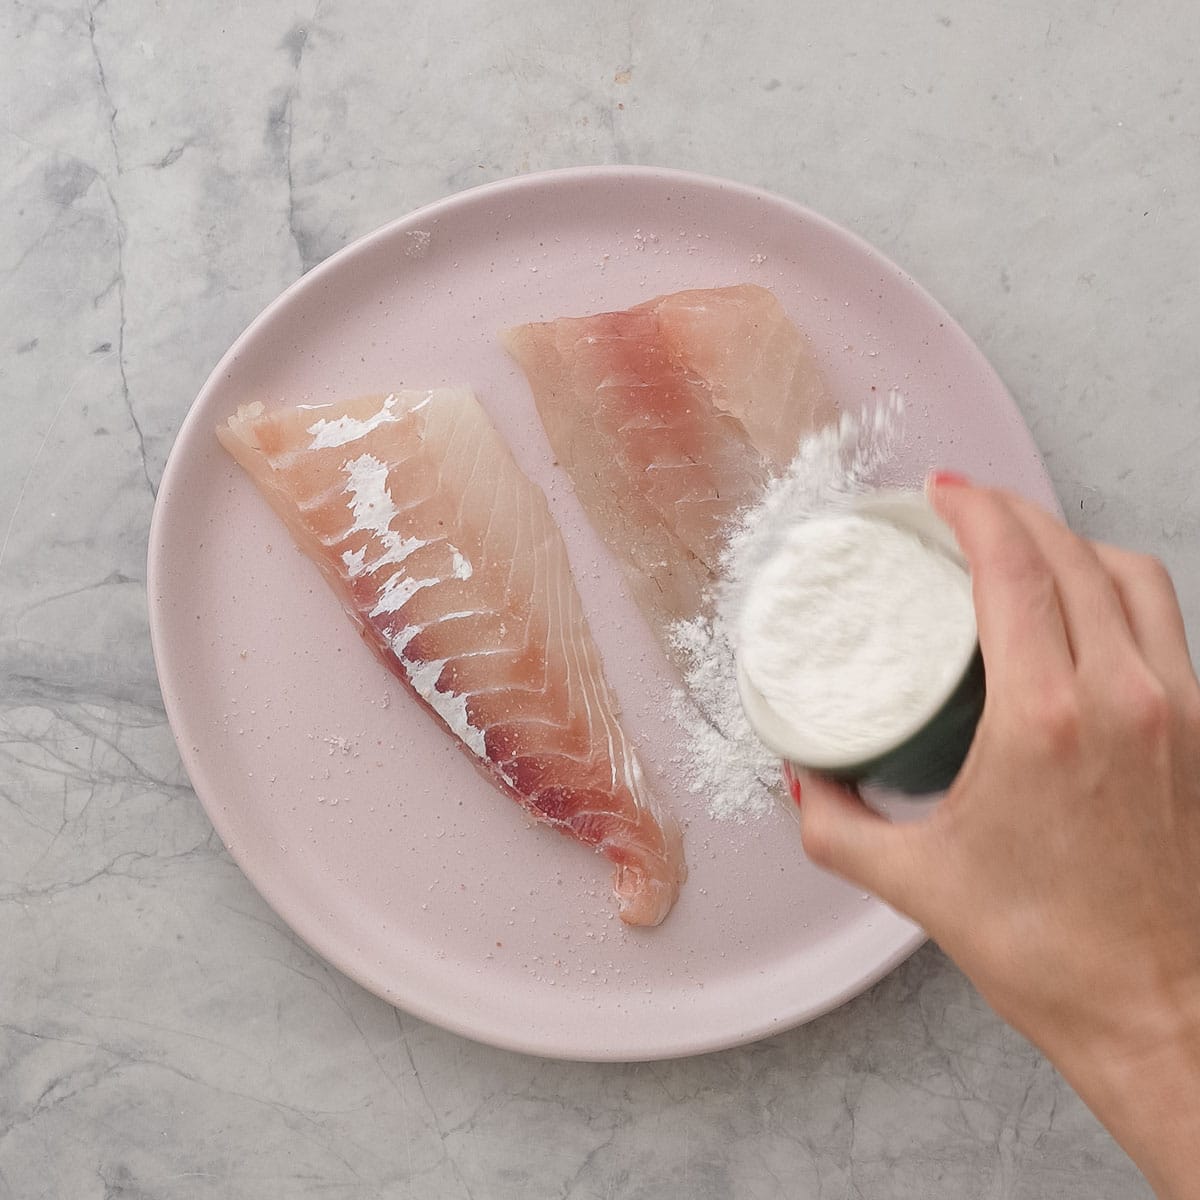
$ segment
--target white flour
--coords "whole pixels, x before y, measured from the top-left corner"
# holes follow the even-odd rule
[[[740,661],[752,683],[775,713],[802,734],[812,761],[849,763],[864,760],[901,739],[933,703],[951,688],[974,644],[975,626],[968,574],[947,556],[889,522],[850,513],[834,513],[793,524],[759,574],[741,614],[738,635]]]
[[[721,616],[677,622],[672,631],[674,644],[687,662],[685,673],[686,691],[676,688],[672,698],[672,714],[685,735],[680,754],[673,760],[689,790],[707,798],[709,814],[717,819],[743,821],[748,816],[761,816],[769,810],[782,783],[781,762],[754,736],[742,709],[735,684],[733,651]]]
[[[732,535],[722,560],[722,578],[710,615],[674,625],[673,641],[684,660],[686,690],[676,690],[672,712],[683,733],[683,746],[675,762],[689,791],[705,797],[710,817],[741,822],[768,813],[782,787],[781,764],[752,732],[741,708],[734,674],[734,645],[747,582],[773,553],[793,523],[830,508],[844,507],[848,499],[873,485],[880,470],[891,460],[903,434],[903,401],[894,391],[885,402],[854,417],[844,415],[838,425],[805,439],[787,472],[771,484],[759,505],[745,513]]]

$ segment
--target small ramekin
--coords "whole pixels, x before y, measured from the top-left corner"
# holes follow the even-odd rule
[[[737,681],[742,704],[750,724],[762,742],[799,770],[818,773],[851,784],[874,784],[912,795],[928,795],[946,790],[956,777],[970,748],[983,707],[986,691],[983,665],[977,638],[955,671],[948,673],[950,681],[943,693],[931,697],[902,734],[852,762],[824,756],[807,743],[803,731],[781,718],[762,696],[738,662]],[[886,521],[915,534],[967,570],[953,535],[920,492],[884,491],[855,499],[850,512]]]

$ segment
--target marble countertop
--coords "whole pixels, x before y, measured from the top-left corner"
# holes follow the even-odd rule
[[[599,1066],[533,1060],[471,1043],[395,1011],[325,965],[280,923],[225,854],[188,785],[163,714],[147,637],[144,554],[155,489],[176,430],[206,374],[243,326],[297,275],[363,232],[445,193],[519,172],[595,161],[671,165],[732,177],[789,195],[857,231],[911,271],[963,322],[1018,397],[1076,528],[1161,554],[1175,573],[1194,639],[1200,639],[1200,282],[1199,7],[1184,0],[1026,5],[955,2],[574,4],[573,0],[279,3],[16,0],[0,10],[0,707],[0,1200],[300,1197],[441,1200],[698,1198],[1122,1198],[1149,1195],[1141,1179],[1051,1067],[993,1015],[937,949],[927,948],[864,996],[814,1024],[738,1050],[657,1065]]]

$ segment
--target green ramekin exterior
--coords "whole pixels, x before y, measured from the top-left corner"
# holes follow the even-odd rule
[[[978,647],[963,677],[943,706],[921,729],[894,749],[868,761],[838,770],[820,772],[843,782],[857,784],[875,784],[914,796],[927,795],[944,791],[955,779],[969,751],[983,708],[986,694],[985,671]]]

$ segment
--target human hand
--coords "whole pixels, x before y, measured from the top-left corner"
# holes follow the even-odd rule
[[[897,826],[872,812],[851,792],[818,777],[801,779],[803,840],[810,859],[871,891],[922,925],[967,974],[998,1013],[1043,1049],[1128,1151],[1163,1197],[1200,1197],[1200,1179],[1191,1165],[1200,1136],[1200,686],[1191,666],[1182,616],[1168,575],[1155,560],[1085,541],[1027,501],[943,475],[931,479],[930,500],[954,531],[970,567],[989,694],[971,751],[955,784],[923,820]]]

